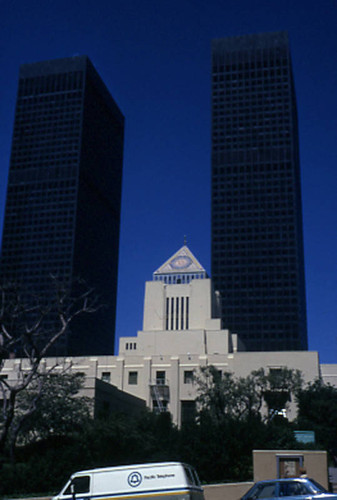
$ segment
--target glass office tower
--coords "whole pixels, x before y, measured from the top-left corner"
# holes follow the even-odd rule
[[[56,276],[67,285],[76,277],[83,278],[94,288],[106,307],[97,313],[88,316],[72,328],[67,337],[55,347],[53,354],[71,354],[75,355],[113,354],[117,281],[123,150],[124,118],[103,82],[90,61],[85,55],[69,58],[22,65],[20,69],[3,234],[0,275],[3,282],[17,283],[42,295],[48,295],[50,288],[50,275]]]
[[[212,280],[222,296],[222,316],[225,326],[239,334],[247,349],[253,351],[298,350],[307,348],[306,310],[304,270],[301,197],[296,100],[287,33],[279,32],[214,40],[212,47]]]

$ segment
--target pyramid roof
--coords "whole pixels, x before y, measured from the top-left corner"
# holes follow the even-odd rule
[[[154,272],[154,276],[165,274],[173,274],[182,273],[182,274],[189,273],[203,273],[206,277],[206,271],[186,245],[184,245],[173,255],[163,264]]]

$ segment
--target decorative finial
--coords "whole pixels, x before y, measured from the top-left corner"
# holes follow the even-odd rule
[[[187,244],[187,239],[185,234],[184,236],[184,246],[188,245]]]

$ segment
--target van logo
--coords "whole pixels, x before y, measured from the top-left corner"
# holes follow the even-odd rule
[[[142,477],[140,473],[138,472],[133,472],[129,474],[128,478],[128,482],[131,487],[136,487],[140,485],[142,481]]]

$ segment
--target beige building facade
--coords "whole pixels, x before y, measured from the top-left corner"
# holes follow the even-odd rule
[[[88,380],[99,379],[114,386],[119,390],[143,400],[148,407],[160,411],[168,411],[172,414],[173,420],[179,426],[194,413],[197,388],[193,380],[195,372],[202,366],[212,365],[222,372],[228,371],[239,377],[249,375],[252,371],[263,367],[266,371],[286,367],[301,370],[305,382],[312,381],[321,375],[318,353],[309,351],[279,352],[245,352],[238,335],[222,328],[220,317],[220,296],[214,290],[205,270],[185,244],[153,274],[153,281],[146,282],[144,304],[143,328],[136,336],[120,338],[118,356],[98,356],[78,358],[49,358],[45,360],[46,367],[54,366],[61,371],[66,365],[73,371],[85,372]],[[15,359],[7,361],[1,374],[14,379],[25,369],[25,361]],[[328,381],[337,381],[337,365],[323,365],[323,375],[328,377]],[[296,407],[291,402],[287,415],[290,419],[295,418]]]

